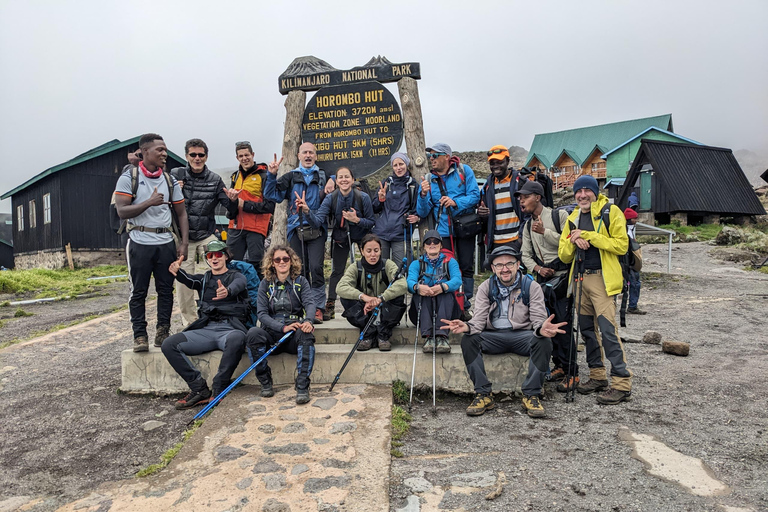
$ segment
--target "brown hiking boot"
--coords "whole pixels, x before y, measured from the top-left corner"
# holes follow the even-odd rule
[[[335,318],[335,300],[328,299],[325,306],[325,310],[323,313],[322,317],[324,321],[328,321]]]
[[[148,336],[139,336],[134,339],[133,350],[135,352],[143,352],[148,351]]]
[[[448,338],[444,336],[438,335],[436,338],[436,348],[435,352],[437,353],[446,354],[451,352],[451,348],[448,342]]]
[[[477,393],[473,401],[470,406],[466,409],[466,414],[469,416],[478,416],[484,414],[486,411],[494,409],[496,405],[493,399],[490,395],[486,395],[481,393]]]
[[[626,313],[640,315],[645,315],[648,313],[636,307],[634,308],[628,308]]]
[[[180,410],[187,409],[199,405],[204,405],[210,402],[212,394],[209,388],[207,386],[198,391],[190,391],[186,396],[175,403],[175,409]]]
[[[380,351],[391,351],[391,347],[392,347],[390,340],[386,339],[387,340],[379,338],[378,343],[378,347]]]
[[[522,402],[523,406],[527,413],[529,417],[538,418],[545,417],[546,413],[540,400],[539,396],[523,396]]]
[[[558,381],[564,378],[565,376],[565,372],[562,367],[557,367],[552,370],[551,370],[550,374],[547,378],[547,380],[554,382],[554,381]]]
[[[622,402],[631,400],[631,391],[621,391],[613,388],[609,388],[597,396],[597,403],[605,405],[616,405]]]
[[[588,379],[586,382],[578,384],[577,391],[581,394],[590,394],[597,391],[603,391],[609,387],[609,382],[605,380]]]
[[[366,351],[371,349],[374,343],[374,339],[368,339],[364,338],[358,345],[357,351]]]
[[[156,334],[154,341],[154,347],[161,347],[164,340],[170,336],[170,325],[162,325],[157,327]]]
[[[559,392],[563,393],[568,392],[574,390],[575,387],[579,385],[580,380],[578,376],[573,376],[569,377],[565,377],[557,384],[556,389]]]

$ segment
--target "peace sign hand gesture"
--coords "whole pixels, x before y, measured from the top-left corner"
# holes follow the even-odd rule
[[[306,191],[307,190],[303,191],[301,196],[298,195],[298,192],[294,191],[296,198],[295,203],[297,210],[301,209],[304,214],[308,213],[310,209],[309,208],[306,202]]]
[[[272,174],[277,174],[279,167],[282,162],[284,157],[282,155],[279,161],[278,162],[276,154],[275,152],[274,157],[272,162],[268,164],[268,171]]]
[[[388,183],[382,182],[380,182],[380,188],[378,191],[378,196],[379,202],[385,202],[386,198],[386,194],[388,189]]]

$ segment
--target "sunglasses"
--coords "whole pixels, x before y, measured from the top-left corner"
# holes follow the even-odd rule
[[[209,259],[215,258],[220,259],[224,257],[224,253],[221,251],[213,251],[215,252],[210,252],[206,253],[206,258]]]
[[[273,258],[273,262],[278,264],[282,263],[286,263],[290,262],[291,258],[287,256],[283,257],[275,257]]]
[[[495,154],[500,154],[506,152],[506,150],[500,149],[492,149],[494,150],[490,150],[487,152],[487,156],[491,156]]]
[[[440,152],[433,152],[431,153],[427,152],[426,154],[427,158],[434,159],[439,157],[440,156],[446,156],[447,154],[448,153]]]
[[[236,149],[240,149],[244,147],[248,147],[249,148],[251,147],[251,143],[248,141],[240,141],[235,143]]]
[[[189,153],[188,155],[193,158],[205,158],[207,154],[203,153]]]
[[[441,244],[441,240],[436,239],[434,238],[430,238],[432,239],[425,240],[424,244],[427,245],[436,245]]]

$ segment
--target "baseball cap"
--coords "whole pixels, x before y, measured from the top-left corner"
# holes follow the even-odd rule
[[[536,181],[532,181],[528,180],[523,185],[514,195],[516,197],[523,195],[536,194],[542,197],[544,196],[544,190],[542,185]]]
[[[452,151],[449,145],[445,143],[438,143],[426,148],[426,151],[431,151],[443,153],[446,153],[449,157],[452,156]]]

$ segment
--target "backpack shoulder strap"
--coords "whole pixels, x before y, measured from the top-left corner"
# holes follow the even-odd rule
[[[358,206],[357,211],[362,217],[363,211],[363,200],[362,193],[359,189],[355,188],[354,187],[353,192],[355,195],[355,204]]]
[[[382,259],[382,265],[381,278],[383,283],[385,287],[389,287],[390,281],[386,271],[386,267],[387,259],[383,258]]]
[[[552,207],[551,211],[552,217],[552,221],[558,234],[562,234],[562,229],[560,217],[560,211]]]
[[[364,292],[364,271],[362,266],[362,262],[359,258],[357,261],[357,274],[358,272],[357,279],[358,289]]]
[[[139,170],[137,166],[133,166],[131,169],[131,184],[132,196],[132,200],[135,199],[137,193],[138,187],[138,174]]]
[[[464,166],[465,165],[460,162],[456,164],[456,169],[459,175],[462,186],[466,184],[466,178],[464,170]]]
[[[530,300],[530,287],[533,280],[529,274],[522,274],[521,291],[521,295],[524,306],[529,306]]]

